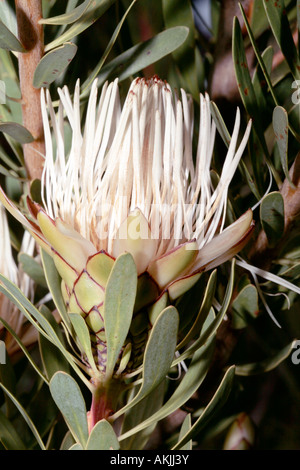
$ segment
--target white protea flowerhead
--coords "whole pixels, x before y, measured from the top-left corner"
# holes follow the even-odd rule
[[[0,209],[0,273],[19,287],[26,297],[32,298],[33,294],[33,281],[22,270],[16,263],[13,256],[7,219],[4,207],[1,204]],[[12,329],[21,340],[25,346],[29,346],[33,344],[37,341],[37,331],[27,320],[19,310],[4,294],[0,292],[0,318],[4,320]],[[13,336],[6,331],[0,320],[0,338],[4,339],[7,353],[12,356],[19,351],[19,347]],[[29,255],[33,254],[35,242],[31,235],[25,231],[20,251]]]
[[[193,103],[182,89],[180,97],[173,93],[169,85],[157,77],[147,80],[138,78],[133,82],[122,107],[117,80],[103,86],[99,101],[97,97],[97,81],[92,85],[83,127],[80,103],[80,91],[78,82],[72,100],[67,87],[58,91],[60,99],[56,114],[48,90],[41,95],[46,147],[45,163],[42,181],[44,207],[27,200],[34,223],[17,214],[12,204],[2,192],[1,200],[23,223],[27,224],[40,244],[52,255],[62,279],[62,290],[69,311],[82,314],[95,334],[98,349],[105,351],[105,337],[102,308],[106,283],[116,257],[124,252],[130,252],[135,261],[139,278],[136,312],[146,308],[151,322],[159,309],[185,292],[199,279],[200,272],[215,267],[233,257],[246,244],[253,230],[252,210],[248,211],[229,227],[224,229],[228,189],[246,145],[251,127],[250,121],[244,136],[238,146],[240,114],[238,109],[231,140],[218,182],[214,188],[211,176],[211,166],[216,128],[210,113],[210,101],[208,95],[200,97],[200,127],[197,153],[193,157]]]

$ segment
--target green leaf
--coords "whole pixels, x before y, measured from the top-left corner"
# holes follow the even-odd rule
[[[252,7],[251,24],[251,28],[255,37],[259,37],[269,26],[268,20],[266,15],[265,12],[262,0],[254,0],[253,3]]]
[[[69,373],[70,371],[69,363],[64,356],[58,349],[58,348],[46,339],[43,335],[39,335],[39,342],[41,357],[47,377],[50,380],[53,375],[58,371],[63,371]],[[61,332],[60,325],[56,321],[51,311],[44,305],[39,308],[42,314],[49,322],[53,328],[63,345],[65,343],[65,339]]]
[[[39,446],[42,450],[46,450],[45,446],[33,422],[30,417],[20,403],[2,383],[0,383],[0,386],[5,393],[7,394],[18,410],[27,424],[34,436]]]
[[[34,72],[33,85],[36,88],[47,87],[53,82],[62,74],[74,57],[77,51],[77,46],[72,43],[66,43],[61,46],[57,48],[52,50],[45,55],[43,57],[38,64]]]
[[[261,361],[253,363],[238,365],[236,367],[236,375],[242,376],[246,376],[260,374],[268,372],[272,370],[278,366],[282,362],[289,357],[292,351],[298,343],[298,340],[295,340],[287,345],[278,352],[271,357],[269,357]]]
[[[163,310],[157,319],[151,331],[149,339],[147,343],[144,356],[142,384],[139,391],[132,401],[120,410],[114,414],[114,419],[120,416],[134,405],[138,403],[158,386],[166,376],[169,371],[175,353],[179,321],[179,316],[177,310],[172,305]]]
[[[75,443],[74,439],[71,432],[68,430],[65,435],[60,446],[59,450],[69,450]]]
[[[251,43],[257,59],[264,76],[267,85],[274,102],[278,106],[279,104],[270,76],[270,73],[268,73],[267,66],[265,63],[254,38],[251,29],[249,25],[248,20],[243,8],[240,3],[240,8]],[[275,178],[278,185],[280,185],[280,181],[271,163],[269,158],[269,165],[273,173]],[[290,124],[289,127],[290,130],[298,141],[298,135],[294,128]],[[258,102],[260,108],[264,106],[265,98],[262,102],[257,99],[257,104]],[[263,146],[264,152],[267,149]],[[258,133],[259,138],[261,138]],[[265,153],[268,155],[268,152]]]
[[[128,438],[132,435],[151,425],[151,424],[168,416],[177,409],[184,405],[186,402],[200,386],[206,376],[209,369],[215,348],[215,338],[211,338],[206,344],[195,353],[187,371],[182,380],[171,397],[169,399],[160,409],[150,416],[150,417],[129,430],[120,436],[119,440],[121,441]],[[134,413],[135,406],[132,411]]]
[[[226,125],[220,112],[216,104],[212,101],[210,103],[210,110],[217,129],[223,141],[228,148],[230,143],[231,139],[231,136]]]
[[[136,2],[138,0],[133,0],[130,4],[116,28],[98,64],[91,74],[90,73],[89,77],[84,83],[82,87],[82,95],[87,92],[90,87],[92,83],[99,73],[108,56],[112,49],[118,36],[127,16],[129,13],[131,9]]]
[[[51,294],[56,307],[64,323],[70,332],[70,321],[62,295],[61,286],[61,279],[56,269],[55,265],[51,256],[47,254],[44,250],[41,250],[41,255],[42,263],[46,280],[48,285],[49,290]]]
[[[179,26],[186,26],[189,31],[187,38],[182,45],[173,52],[173,56],[178,68],[178,74],[182,76],[183,80],[183,86],[189,90],[196,102],[199,102],[199,89],[197,77],[196,59],[195,52],[195,40],[196,34],[193,13],[191,4],[189,0],[184,1],[184,2],[176,0],[162,0],[162,6],[165,25],[168,28]]]
[[[17,28],[17,23],[15,10],[14,8],[9,2],[5,1],[1,1],[0,4],[0,18],[1,18],[3,22],[16,37],[18,33]]]
[[[21,269],[33,280],[35,281],[35,283],[43,287],[47,288],[47,282],[46,282],[43,270],[40,264],[31,256],[26,253],[25,253],[20,252],[18,256],[18,260],[20,264]]]
[[[157,412],[163,404],[166,384],[164,379],[158,387],[157,387],[148,395],[136,405],[126,412],[122,426],[122,434],[126,433],[141,423],[145,421]],[[122,440],[121,445],[121,450],[143,450],[157,423],[155,417],[150,424],[139,432],[136,432],[126,439]]]
[[[190,433],[191,425],[191,416],[189,413],[185,418],[182,424],[179,435],[179,442],[189,431]],[[188,451],[192,450],[192,439],[182,446],[180,450],[184,450]]]
[[[66,422],[70,430],[76,441],[80,443],[84,448],[88,440],[88,434],[87,413],[84,399],[77,383],[71,376],[64,372],[57,372],[52,378],[50,382],[50,391],[57,406],[63,415]]]
[[[178,48],[185,40],[188,34],[188,29],[185,27],[174,27],[160,33],[149,40],[134,46],[118,56],[102,68],[100,73],[98,76],[98,86],[101,86],[108,78],[111,80],[116,77],[121,81],[135,74],[146,67],[158,61]],[[85,90],[87,84],[83,83],[82,90]]]
[[[200,416],[189,430],[178,442],[171,450],[176,450],[180,449],[195,436],[199,434],[212,419],[216,417],[220,410],[226,402],[230,394],[232,387],[235,374],[235,367],[233,366],[227,370],[221,383],[218,389],[211,400],[208,404],[203,411]]]
[[[79,451],[77,450],[81,451],[84,450],[81,444],[77,443],[76,443],[70,447],[69,450],[74,450]]]
[[[15,428],[11,422],[4,414],[0,409],[0,441],[4,446],[6,450],[26,450],[26,446],[21,439],[18,432]]]
[[[288,120],[288,116],[287,112],[283,107],[277,106],[273,112],[273,127],[275,135],[276,142],[278,147],[280,158],[282,166],[285,176],[293,187],[294,186],[290,178],[288,166],[288,129],[289,125]]]
[[[68,361],[77,374],[90,390],[91,387],[89,382],[76,364],[73,357],[65,348],[63,344],[62,344],[53,328],[49,322],[31,303],[24,295],[18,287],[13,284],[10,280],[6,278],[0,273],[0,292],[2,292],[10,299],[41,334],[51,342],[58,347],[58,348]]]
[[[73,38],[77,36],[82,32],[95,23],[95,21],[101,17],[105,12],[116,0],[93,0],[84,13],[80,18],[80,21],[76,22],[72,25],[61,35],[55,39],[50,43],[45,46],[45,52],[55,48],[69,41]]]
[[[223,320],[231,301],[234,284],[235,259],[232,259],[231,270],[229,281],[226,290],[221,308],[216,317],[211,320],[212,308],[209,314],[203,327],[200,337],[177,358],[174,360],[172,365],[174,366],[184,360],[191,356],[194,352],[206,343],[216,332],[218,328]]]
[[[0,20],[0,48],[13,51],[19,52],[23,52],[25,51],[22,45],[15,35],[8,29],[4,23]]]
[[[90,435],[87,443],[86,450],[118,450],[120,446],[119,445],[118,439],[110,423],[103,419],[96,424],[93,428]]]
[[[65,25],[73,23],[79,20],[93,1],[94,0],[86,0],[81,3],[81,4],[70,11],[66,12],[65,14],[61,14],[61,15],[49,18],[44,18],[40,20],[39,21],[40,24],[57,25]]]
[[[256,289],[254,285],[248,284],[239,292],[237,296],[232,303],[232,327],[238,329],[243,328],[248,325],[249,318],[255,317],[258,312],[258,294]]]
[[[268,152],[263,132],[263,125],[262,125],[255,93],[250,75],[246,57],[242,33],[238,19],[235,16],[233,24],[233,58],[236,76],[239,90],[242,101],[248,113],[253,120],[253,125],[258,136],[262,146],[268,156]]]
[[[34,141],[34,139],[30,132],[23,126],[17,123],[13,122],[1,122],[0,125],[0,132],[2,132],[8,135],[14,139],[18,142],[22,144],[30,143],[30,142]]]
[[[106,288],[104,302],[104,321],[107,344],[107,354],[106,377],[109,378],[113,375],[114,370],[119,354],[127,336],[130,326],[135,302],[137,286],[137,275],[136,266],[134,261],[132,255],[128,253],[124,253],[117,258],[110,274]]]
[[[29,362],[37,373],[42,379],[44,381],[48,384],[47,380],[37,365],[31,357],[29,353],[23,343],[10,326],[5,320],[0,317],[0,323],[2,323],[9,333],[13,336],[17,343],[19,347],[23,352],[29,361]]]
[[[253,86],[255,93],[257,101],[260,107],[260,112],[262,112],[264,117],[268,118],[268,104],[267,100],[268,92],[268,88],[267,83],[265,79],[264,74],[259,64],[258,64],[254,72],[252,80]],[[272,65],[274,53],[274,49],[270,46],[265,49],[261,55],[261,59],[263,62],[267,73],[270,77],[272,70]]]
[[[77,337],[81,345],[83,351],[86,355],[89,363],[92,369],[96,375],[99,375],[99,371],[97,369],[94,359],[92,351],[90,334],[86,323],[82,316],[78,314],[74,314],[70,313],[69,315]]]
[[[199,335],[205,321],[208,315],[211,308],[215,293],[217,276],[217,270],[214,270],[210,275],[203,298],[202,303],[193,325],[190,328],[188,333],[184,339],[180,343],[176,349],[180,349],[195,337]]]
[[[265,9],[272,31],[281,51],[285,58],[295,79],[296,80],[300,78],[300,60],[297,53],[297,49],[295,45],[285,7],[284,0],[263,0]]]
[[[273,192],[266,195],[263,199],[260,206],[260,217],[263,229],[267,236],[269,245],[273,248],[283,235],[284,229],[284,201],[282,196],[280,192]]]

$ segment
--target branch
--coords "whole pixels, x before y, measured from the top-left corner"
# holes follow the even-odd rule
[[[18,28],[18,38],[27,52],[18,54],[20,84],[22,99],[22,110],[23,124],[31,133],[35,140],[23,146],[25,165],[29,180],[40,178],[42,172],[45,149],[40,102],[40,90],[33,88],[33,77],[36,67],[43,55],[44,51],[44,45],[43,26],[37,22],[42,18],[42,0],[15,0],[16,12]]]

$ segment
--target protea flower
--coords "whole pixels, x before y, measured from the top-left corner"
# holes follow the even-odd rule
[[[0,292],[0,338],[5,341],[6,352],[11,357],[20,351],[19,345],[14,338],[5,328],[1,320],[2,319],[10,326],[26,347],[30,346],[37,341],[37,330],[32,326],[18,309],[4,294]],[[12,252],[10,237],[7,219],[4,207],[0,205],[0,231],[1,235],[0,244],[0,273],[16,284],[19,287],[26,297],[33,298],[33,281],[22,271],[21,267],[16,264]],[[35,241],[27,231],[25,231],[21,247],[21,251],[31,255],[34,253]]]
[[[250,122],[240,143],[237,147],[240,119],[238,110],[230,144],[217,185],[213,186],[210,174],[216,127],[211,117],[209,96],[201,96],[199,140],[197,153],[193,159],[193,117],[192,102],[182,90],[180,99],[165,82],[154,76],[151,80],[135,79],[131,86],[123,106],[121,106],[117,81],[105,85],[97,102],[97,82],[92,85],[83,129],[81,123],[79,82],[72,99],[66,87],[58,91],[60,99],[58,111],[56,115],[48,90],[42,92],[41,97],[46,147],[45,165],[42,179],[43,207],[27,199],[33,221],[22,216],[2,192],[1,200],[33,234],[39,244],[51,254],[62,280],[62,291],[69,312],[82,315],[90,328],[94,351],[99,371],[104,372],[106,345],[103,314],[103,303],[106,284],[116,257],[125,251],[131,253],[136,263],[138,278],[138,290],[133,323],[137,318],[145,320],[145,335],[157,312],[188,290],[198,279],[201,272],[213,268],[233,257],[246,244],[253,229],[252,211],[249,210],[230,226],[224,229],[228,187],[245,148],[251,127]],[[126,367],[135,368],[137,360],[136,344],[141,345],[140,335],[144,332],[138,327],[138,340],[132,328],[130,343],[134,349]],[[67,149],[65,134],[66,128],[65,117],[71,133],[70,149]]]

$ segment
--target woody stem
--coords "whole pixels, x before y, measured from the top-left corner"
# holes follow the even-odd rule
[[[42,16],[42,0],[15,0],[16,13],[18,29],[18,37],[26,52],[20,53],[18,57],[20,86],[22,98],[22,110],[23,124],[30,132],[34,138],[33,142],[25,144],[23,148],[25,164],[29,180],[32,180],[41,177],[43,162],[43,156],[45,153],[45,149],[41,110],[40,101],[40,90],[33,87],[33,78],[36,67],[43,55],[44,51],[44,43],[43,26],[38,23]]]

